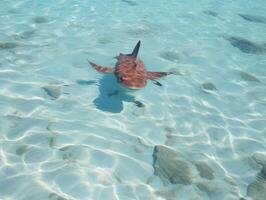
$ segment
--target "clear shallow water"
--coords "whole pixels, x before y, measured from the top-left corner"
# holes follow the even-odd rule
[[[167,199],[237,199],[243,198],[265,199],[266,178],[266,49],[266,4],[264,0],[248,1],[186,1],[118,1],[45,1],[13,1],[1,0],[0,5],[0,167],[0,199]],[[134,93],[124,93],[119,89],[119,95],[109,95],[118,88],[113,77],[99,75],[88,66],[87,59],[108,66],[115,65],[115,60],[111,58],[120,52],[129,53],[140,38],[142,42],[140,55],[149,70],[158,71],[174,70],[177,74],[161,79],[162,87],[149,83],[145,89]],[[134,99],[142,103],[138,107],[133,103]]]

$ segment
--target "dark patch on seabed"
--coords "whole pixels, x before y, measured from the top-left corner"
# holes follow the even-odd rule
[[[2,50],[7,49],[13,49],[19,46],[19,44],[14,42],[0,42],[0,49],[4,49]]]
[[[201,85],[203,89],[211,91],[213,91],[217,90],[216,86],[212,83],[210,82],[206,82]]]
[[[210,197],[219,195],[220,199],[239,199],[241,198],[237,192],[238,190],[233,180],[218,179],[222,175],[212,168],[216,165],[218,169],[219,168],[217,165],[209,160],[204,156],[197,157],[191,156],[183,152],[164,145],[155,145],[152,156],[153,156],[153,161],[152,165],[154,170],[154,175],[158,177],[162,182],[166,186],[170,184],[187,185],[193,185],[197,187],[200,191],[206,193]]]
[[[97,39],[100,44],[108,44],[112,42],[113,41],[109,38],[105,37],[101,37]]]
[[[257,54],[261,54],[266,53],[266,45],[264,44],[259,44],[255,43],[243,38],[237,37],[228,37],[230,38],[226,38],[231,44],[233,46],[237,48],[243,52],[244,53]]]
[[[258,23],[262,23],[266,24],[266,17],[255,15],[244,14],[240,14],[238,15],[247,21]]]
[[[35,30],[26,30],[28,31],[24,31],[17,35],[16,34],[16,39],[28,39],[34,36],[35,32]]]
[[[20,156],[22,155],[27,151],[28,147],[27,145],[25,145],[18,147],[16,150],[16,154]]]
[[[40,16],[33,18],[33,22],[38,24],[43,23],[48,23],[49,21],[49,19],[45,17],[41,16]]]
[[[203,13],[207,15],[213,16],[216,17],[218,16],[218,13],[213,11],[204,11]]]
[[[47,85],[48,86],[43,86],[42,88],[46,93],[48,95],[54,100],[60,97],[61,93],[61,91],[59,86]]]
[[[259,155],[259,153],[255,153],[252,157],[255,161],[257,164],[261,165],[261,169],[259,173],[257,175],[257,179],[250,183],[247,188],[247,197],[248,197],[255,200],[265,200],[266,194],[266,156],[263,154]]]
[[[129,0],[121,0],[121,1],[126,3],[131,6],[137,6],[138,5],[135,1]]]
[[[239,71],[239,73],[241,77],[244,81],[253,82],[259,82],[261,81],[257,78],[255,76],[243,71]]]

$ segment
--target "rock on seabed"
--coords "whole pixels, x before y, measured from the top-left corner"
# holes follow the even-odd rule
[[[213,170],[208,161],[202,160],[194,160],[177,151],[166,146],[161,145],[157,145],[154,147],[153,158],[154,158],[153,162],[154,174],[160,178],[165,185],[172,184],[180,184],[185,186],[194,185],[200,190],[208,195],[210,199],[226,199],[239,200],[238,190],[232,180],[228,181],[227,182],[224,178],[220,178],[220,175],[215,174],[215,170]]]

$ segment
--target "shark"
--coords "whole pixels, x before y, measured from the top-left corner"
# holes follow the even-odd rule
[[[173,73],[169,72],[162,72],[148,71],[145,66],[142,60],[138,57],[141,41],[139,40],[130,54],[125,54],[121,53],[117,56],[115,57],[117,60],[115,67],[107,67],[96,64],[88,60],[88,61],[93,68],[97,71],[104,74],[114,74],[119,85],[120,85],[128,89],[137,90],[144,88],[147,84],[149,80],[153,81],[156,85],[161,86],[161,84],[157,81],[156,80]]]

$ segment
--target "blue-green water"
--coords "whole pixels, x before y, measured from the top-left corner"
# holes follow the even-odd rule
[[[123,200],[136,199],[199,200],[203,199],[232,200],[249,199],[266,200],[266,20],[266,0],[201,0],[197,1],[159,0],[112,0],[108,1],[86,0],[45,0],[0,0],[0,199],[9,200],[52,200],[57,199],[86,200],[118,199]],[[106,66],[114,66],[116,61],[112,58],[121,52],[129,54],[139,39],[143,41],[139,55],[150,71],[172,71],[176,73],[159,80],[162,87],[150,82],[145,89],[132,93],[124,92],[116,83],[112,75],[105,76],[97,73],[87,64],[87,59]]]

